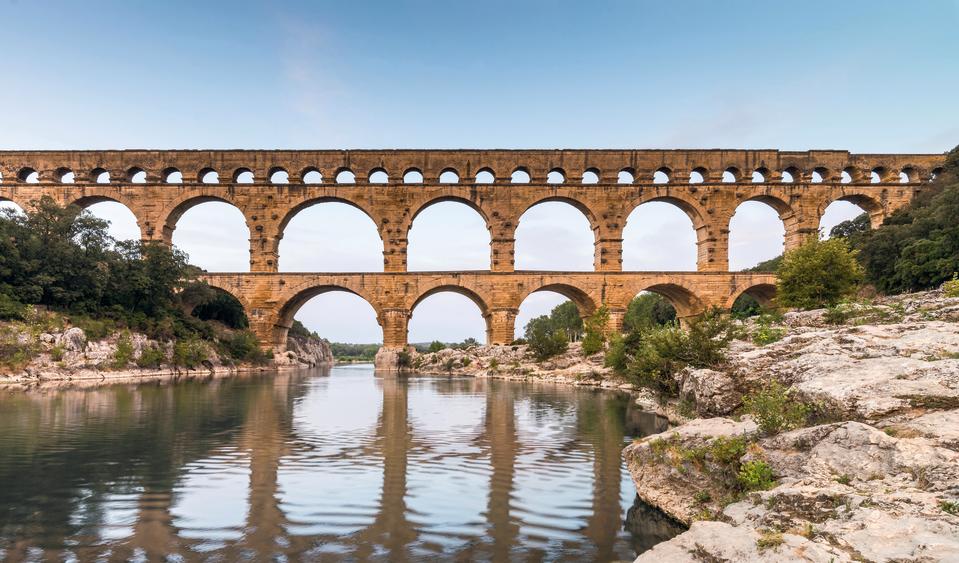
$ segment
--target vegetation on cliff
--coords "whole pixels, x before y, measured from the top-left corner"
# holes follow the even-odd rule
[[[91,341],[126,331],[139,333],[154,341],[175,343],[169,351],[147,350],[147,363],[176,362],[195,364],[207,345],[224,356],[240,362],[263,362],[266,357],[249,331],[246,317],[237,301],[197,280],[200,269],[189,265],[185,253],[158,243],[114,240],[107,232],[108,223],[75,206],[62,207],[50,198],[42,198],[23,214],[9,209],[0,213],[0,320],[15,323],[5,329],[3,339],[15,338],[16,326],[32,332],[79,327]],[[4,356],[0,361],[8,365],[29,360],[29,346],[22,345],[17,359]]]

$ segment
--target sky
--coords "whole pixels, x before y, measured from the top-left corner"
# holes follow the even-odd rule
[[[959,33],[959,0],[905,2],[874,0],[779,2],[520,1],[184,2],[0,0],[0,56],[7,86],[0,90],[0,149],[222,148],[710,148],[847,149],[854,152],[944,152],[959,143]],[[307,209],[292,220],[280,248],[280,271],[380,271],[382,244],[370,219],[346,205],[327,203]],[[433,206],[417,218],[409,237],[410,270],[489,268],[489,235],[478,215],[464,206],[451,203]],[[517,231],[516,268],[592,270],[592,236],[581,213],[562,203],[536,205],[522,218]],[[626,269],[683,270],[695,268],[695,238],[687,217],[667,204],[647,204],[631,215],[623,238]],[[179,222],[173,241],[209,271],[248,269],[247,230],[237,209],[210,202],[190,210]],[[316,297],[296,317],[324,336],[337,341],[378,342],[382,336],[370,306],[354,296],[339,292]],[[461,296],[439,293],[418,306],[411,320],[410,341],[483,339],[484,325],[476,306]],[[747,267],[781,252],[783,227],[770,208],[755,202],[741,206],[730,228],[731,269]],[[113,232],[120,238],[139,236],[131,214],[119,204],[101,203],[90,210],[112,221]],[[518,331],[532,315],[544,313],[563,299],[547,293],[530,296],[521,309]],[[860,212],[850,204],[836,203],[822,220],[825,229]]]

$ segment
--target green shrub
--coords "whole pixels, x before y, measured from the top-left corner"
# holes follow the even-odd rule
[[[757,548],[761,551],[769,549],[774,549],[784,543],[784,538],[782,533],[774,530],[764,530],[756,541]]]
[[[161,347],[155,345],[142,347],[140,356],[136,362],[137,366],[141,368],[155,369],[160,367],[166,359],[166,355]]]
[[[959,502],[941,501],[940,503],[940,507],[945,513],[951,514],[955,516],[959,516]]]
[[[762,432],[771,435],[801,427],[805,424],[810,413],[810,407],[794,397],[791,391],[776,380],[772,380],[760,390],[744,398],[744,405],[746,412],[752,414]]]
[[[828,324],[835,325],[839,325],[843,324],[851,317],[851,313],[848,307],[843,302],[838,304],[834,305],[827,308],[824,315],[824,321]]]
[[[134,349],[129,332],[124,332],[118,339],[116,345],[116,349],[113,356],[112,365],[113,369],[123,369],[130,363],[133,358]]]
[[[607,307],[604,305],[599,308],[586,320],[584,330],[584,336],[582,342],[582,351],[585,356],[590,356],[603,350],[606,340],[606,327],[608,326],[610,315]]]
[[[434,340],[429,346],[427,350],[430,353],[434,353],[444,349],[446,346],[442,342]]]
[[[50,352],[52,360],[56,362],[62,361],[66,352],[62,346],[57,345],[52,348]]]
[[[640,384],[670,396],[678,394],[678,387],[673,375],[686,367],[703,368],[716,367],[726,359],[725,352],[735,333],[730,317],[715,309],[690,321],[688,330],[672,325],[642,331],[633,339],[635,343],[632,351],[628,344],[629,337],[625,338],[626,375]],[[615,355],[621,354],[617,349]]]
[[[781,340],[787,331],[782,328],[772,327],[772,316],[767,314],[761,314],[757,320],[757,326],[753,333],[752,338],[753,342],[760,347]]]
[[[184,367],[189,369],[193,369],[208,359],[208,354],[206,346],[199,339],[193,338],[192,339],[182,340],[175,343],[173,348],[172,363],[175,367]]]
[[[943,288],[946,296],[949,297],[959,297],[959,274],[954,273],[952,279],[944,284]]]
[[[399,368],[407,368],[411,367],[412,363],[412,356],[408,350],[404,349],[398,353],[397,362]]]
[[[116,325],[114,321],[110,319],[96,319],[83,315],[71,316],[69,320],[72,325],[83,330],[88,341],[97,341],[105,338],[114,332]]]
[[[537,361],[543,361],[566,351],[568,347],[568,334],[564,328],[554,326],[549,317],[541,316],[531,320],[526,326],[525,335],[530,351]]]
[[[846,239],[834,238],[823,241],[815,237],[811,237],[797,249],[786,252],[777,274],[777,298],[782,306],[810,309],[832,306],[854,293],[863,276],[862,269],[856,259],[856,253],[850,250]]]
[[[264,363],[269,359],[260,347],[257,337],[251,331],[237,331],[231,335],[224,345],[225,350],[228,356],[234,360],[240,362],[248,362],[256,364],[260,364]]]
[[[765,461],[759,460],[752,460],[741,464],[738,476],[739,483],[745,492],[754,491],[767,490],[776,485],[771,467]]]

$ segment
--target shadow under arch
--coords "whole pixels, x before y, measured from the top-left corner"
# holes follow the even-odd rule
[[[274,350],[285,350],[288,332],[292,325],[296,314],[308,301],[320,295],[332,292],[343,292],[357,296],[367,303],[376,314],[378,320],[381,315],[381,309],[376,306],[370,297],[355,289],[341,285],[325,284],[305,288],[298,291],[285,301],[278,311],[271,337]]]
[[[569,284],[563,283],[546,283],[536,287],[521,295],[519,301],[515,306],[518,309],[527,298],[531,295],[538,292],[553,292],[565,297],[571,301],[576,305],[581,317],[585,318],[594,313],[598,306],[595,300],[586,292],[581,289]]]
[[[640,287],[633,293],[633,297],[643,292],[649,292],[657,294],[666,299],[673,307],[676,312],[677,318],[681,320],[687,318],[703,313],[706,309],[705,303],[691,290],[679,284],[668,282],[662,282]]]
[[[772,305],[776,295],[776,288],[775,284],[766,282],[761,282],[748,285],[737,287],[732,293],[724,305],[725,310],[730,310],[738,299],[744,295],[748,295],[756,300],[762,307],[768,307]]]
[[[833,203],[840,201],[851,203],[857,206],[869,215],[871,228],[875,229],[880,226],[885,218],[885,210],[880,200],[870,195],[859,193],[847,193],[834,198],[830,198],[824,201],[817,210],[818,220],[821,223],[827,208]],[[885,189],[881,191],[883,196],[887,193]]]
[[[222,322],[234,328],[249,328],[251,320],[249,316],[250,306],[242,297],[242,295],[238,295],[229,288],[207,281],[206,286],[216,294],[223,296],[227,296],[237,302],[242,310],[243,320],[241,323],[237,323],[230,319],[218,318],[204,319],[207,320],[216,320]],[[186,315],[197,316],[197,309],[209,302],[204,295],[199,292],[193,292],[188,289],[181,292],[182,308]],[[243,326],[233,326],[239,324]]]

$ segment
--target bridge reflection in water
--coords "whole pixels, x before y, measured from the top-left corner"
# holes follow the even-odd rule
[[[0,399],[0,545],[4,559],[157,559],[169,554],[184,560],[269,560],[277,558],[320,560],[508,560],[623,560],[680,530],[642,504],[632,508],[634,493],[619,456],[625,439],[663,429],[661,419],[637,410],[627,395],[603,391],[474,379],[375,379],[367,367],[203,381],[5,393]],[[635,517],[625,524],[627,508]]]

